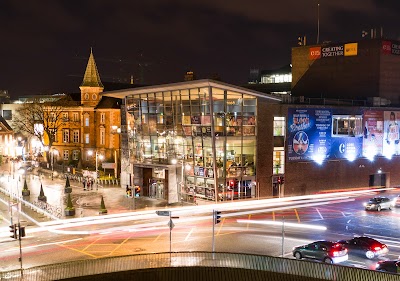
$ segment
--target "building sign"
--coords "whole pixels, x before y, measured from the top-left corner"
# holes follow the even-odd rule
[[[321,57],[321,47],[314,47],[310,48],[310,50],[309,59],[312,60],[320,59]]]
[[[344,46],[342,45],[336,45],[338,46],[322,47],[321,51],[322,53],[322,57],[332,57],[343,56],[344,54]]]
[[[109,163],[103,162],[102,164],[102,168],[105,169],[115,169],[115,165],[117,164],[113,163]]]
[[[382,52],[383,54],[387,54],[400,55],[400,43],[396,42],[388,41],[382,41]]]
[[[321,156],[324,159],[329,156],[330,148],[331,127],[332,117],[331,109],[302,109],[290,108],[288,114],[288,160],[293,161],[312,160]]]
[[[358,50],[358,43],[348,43],[344,45],[344,56],[357,56]]]

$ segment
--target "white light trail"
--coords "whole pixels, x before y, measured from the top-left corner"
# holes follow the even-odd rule
[[[308,229],[319,230],[324,231],[328,229],[324,226],[314,225],[298,223],[294,223],[278,221],[266,221],[248,220],[244,220],[240,219],[236,221],[239,223],[248,223],[252,224],[269,225],[281,226],[283,225],[286,227],[303,228]]]

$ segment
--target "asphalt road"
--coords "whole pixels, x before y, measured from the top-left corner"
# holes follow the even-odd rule
[[[262,205],[255,204],[243,207],[238,204],[229,206],[221,205],[222,219],[220,223],[214,226],[215,250],[221,252],[234,252],[287,257],[292,258],[291,250],[295,246],[319,240],[335,240],[347,239],[357,235],[369,236],[387,244],[390,250],[389,254],[379,259],[395,259],[400,255],[399,218],[400,208],[378,212],[364,211],[363,203],[378,194],[371,192],[357,197],[348,196],[312,201],[305,200],[301,201]],[[157,217],[153,211],[126,215],[124,219],[119,216],[98,218],[98,223],[92,219],[89,225],[79,220],[74,224],[51,230],[32,229],[22,241],[23,266],[27,267],[83,259],[93,259],[102,257],[143,253],[161,252],[178,251],[212,251],[213,226],[211,206],[207,207],[196,206],[189,208],[173,208],[173,215],[180,218],[174,218],[170,238],[169,217]],[[2,270],[6,270],[19,268],[19,242],[5,237],[1,242],[0,264]],[[349,260],[341,264],[373,269],[378,259],[369,260],[363,257],[349,254]],[[395,190],[379,194],[393,199],[400,191]],[[316,227],[326,227],[327,230],[307,228],[297,228],[298,224]],[[272,222],[279,225],[261,224],[264,222]]]

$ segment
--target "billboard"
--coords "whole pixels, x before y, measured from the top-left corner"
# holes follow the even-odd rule
[[[332,113],[330,109],[318,109],[310,108],[304,109],[288,108],[288,160],[293,161],[312,160],[321,156],[325,158],[329,156],[331,131]]]
[[[396,111],[384,111],[384,125],[383,148],[383,155],[389,157],[393,155],[400,155],[399,141],[400,143],[399,128],[400,112]]]
[[[382,155],[383,153],[384,124],[384,112],[380,111],[366,110],[363,115],[363,122],[364,126],[363,131],[363,157],[371,158],[376,155]]]
[[[362,156],[363,134],[351,134],[349,130],[347,134],[333,134],[332,128],[333,124],[333,114],[332,109],[314,108],[288,108],[288,133],[287,135],[288,161],[311,161],[321,162],[326,159],[341,159],[345,158],[351,160],[355,159]]]

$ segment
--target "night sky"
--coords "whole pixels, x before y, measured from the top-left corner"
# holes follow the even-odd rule
[[[218,74],[222,81],[239,85],[246,83],[250,68],[271,69],[278,68],[290,62],[291,48],[296,46],[298,36],[306,35],[308,45],[317,43],[317,0],[284,0],[280,1],[250,0],[246,1],[234,0],[164,0],[134,0],[128,1],[82,0],[78,1],[44,0],[30,1],[0,0],[1,31],[0,52],[0,89],[8,90],[12,97],[24,95],[78,92],[84,73],[90,51],[92,47],[102,81],[127,82],[132,74],[136,83],[157,84],[183,81],[186,70],[194,71],[198,78],[206,78]],[[383,28],[384,37],[391,39],[400,39],[400,0],[340,0],[328,1],[320,0],[320,41],[344,42],[361,40],[362,30],[369,31],[373,28]]]

